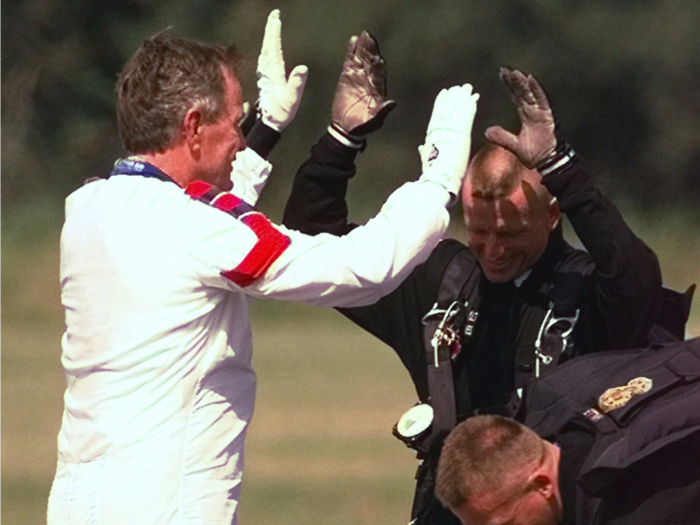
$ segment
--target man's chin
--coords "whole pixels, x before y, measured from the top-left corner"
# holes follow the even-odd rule
[[[499,284],[509,282],[513,280],[517,277],[516,273],[513,269],[508,267],[500,268],[493,268],[483,265],[482,266],[482,270],[487,279],[492,282]]]
[[[499,284],[505,283],[510,281],[513,280],[513,276],[507,275],[496,274],[484,272],[488,280],[494,283]]]

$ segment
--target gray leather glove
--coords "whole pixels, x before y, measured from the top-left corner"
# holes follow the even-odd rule
[[[547,97],[542,87],[534,77],[516,69],[501,68],[500,77],[508,90],[521,122],[520,132],[516,135],[499,126],[489,127],[484,134],[488,140],[512,152],[527,168],[538,168],[550,157],[555,154],[557,147],[557,139],[555,133],[555,120]]]
[[[389,112],[396,107],[396,101],[386,99],[386,63],[380,53],[377,41],[365,30],[359,35],[353,36],[348,43],[344,60],[332,107],[332,121],[329,130],[337,139],[349,146],[361,147],[367,134],[381,127]]]

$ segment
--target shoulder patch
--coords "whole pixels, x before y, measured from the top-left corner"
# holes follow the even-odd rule
[[[634,396],[644,394],[650,391],[653,386],[653,381],[645,377],[638,377],[631,380],[625,385],[607,389],[599,398],[598,403],[598,407],[601,412],[606,413],[626,405]]]
[[[290,239],[277,230],[265,215],[235,195],[221,190],[204,181],[194,181],[185,189],[185,193],[192,198],[214,207],[233,216],[251,229],[259,240],[238,266],[220,274],[242,287],[248,286],[265,273],[274,262],[286,249],[290,244]]]

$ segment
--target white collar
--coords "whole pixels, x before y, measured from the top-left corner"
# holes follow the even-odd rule
[[[528,278],[532,271],[532,269],[531,269],[526,270],[526,271],[513,281],[516,287],[519,288],[526,279]]]

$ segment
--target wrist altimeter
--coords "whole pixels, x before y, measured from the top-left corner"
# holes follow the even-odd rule
[[[409,447],[419,452],[422,448],[422,443],[425,438],[430,435],[433,421],[433,409],[428,403],[418,403],[405,412],[399,419],[394,426],[392,430],[392,434]]]

